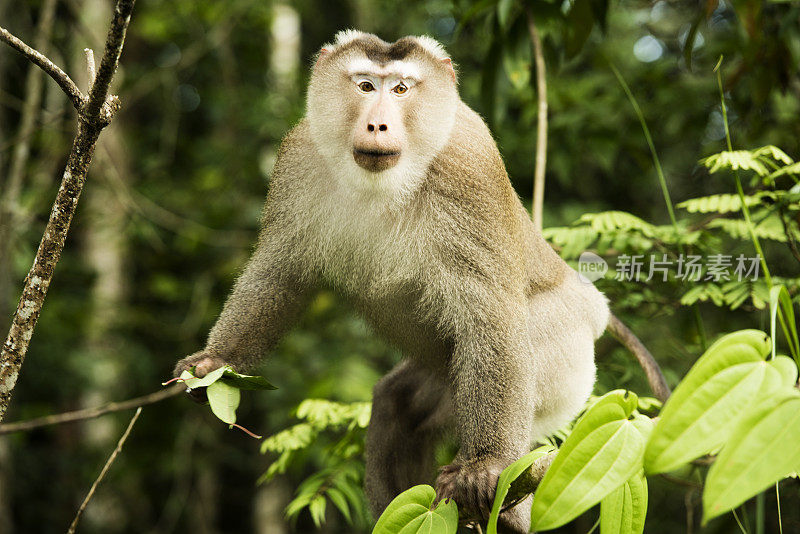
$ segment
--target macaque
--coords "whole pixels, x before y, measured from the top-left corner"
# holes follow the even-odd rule
[[[404,359],[374,386],[372,415],[367,435],[365,488],[373,512],[378,515],[396,495],[415,484],[435,482],[438,498],[454,498],[464,516],[488,517],[500,471],[530,450],[531,442],[557,430],[577,415],[591,393],[595,379],[594,344],[610,320],[606,299],[591,283],[584,282],[554,251],[535,228],[511,184],[496,145],[484,121],[460,99],[454,65],[440,44],[428,37],[405,37],[390,44],[371,34],[345,30],[319,52],[308,86],[306,115],[283,139],[270,183],[257,248],[234,287],[204,349],[178,362],[175,374],[194,366],[199,376],[226,364],[243,371],[259,362],[292,325],[318,287],[331,287],[352,303],[379,335],[402,351]],[[530,524],[530,499],[500,516],[505,532],[527,532]],[[436,472],[434,445],[447,434],[454,435],[460,448],[453,462]]]

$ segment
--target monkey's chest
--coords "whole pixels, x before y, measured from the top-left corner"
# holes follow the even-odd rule
[[[315,270],[317,275],[330,285],[348,294],[373,294],[378,295],[395,294],[398,287],[405,286],[417,280],[426,255],[424,244],[415,227],[400,216],[382,211],[372,205],[343,200],[338,204],[329,205],[304,233],[303,260],[306,265]]]

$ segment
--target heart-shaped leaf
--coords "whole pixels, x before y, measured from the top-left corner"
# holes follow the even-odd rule
[[[458,510],[454,501],[441,501],[437,506],[433,505],[436,495],[434,489],[428,485],[419,485],[413,487],[397,496],[387,507],[380,517],[373,530],[373,534],[455,534],[458,527]]]
[[[778,393],[765,397],[750,410],[743,414],[732,431],[729,439],[709,471],[703,495],[703,523],[734,508],[797,470],[800,462],[800,392],[792,388],[787,388]]]
[[[699,384],[696,380],[682,383],[664,407],[648,444],[645,459],[645,468],[648,473],[658,473],[673,470],[690,461],[713,451],[726,442],[737,417],[752,404],[752,400],[765,380],[776,385],[781,383],[780,372],[762,360],[737,364],[723,369]]]
[[[637,403],[636,395],[627,396],[621,391],[613,391],[603,397],[587,410],[568,437],[539,486],[535,495],[532,510],[532,522],[536,530],[552,529],[567,523],[594,505],[623,484],[641,469],[645,446],[652,424],[648,418],[638,414],[631,414]]]

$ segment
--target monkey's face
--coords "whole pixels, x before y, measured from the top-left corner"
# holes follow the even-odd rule
[[[445,54],[435,42],[409,36],[390,45],[372,35],[354,32],[322,50],[313,71],[309,88],[307,115],[315,143],[324,157],[354,185],[372,187],[408,188],[408,182],[424,173],[429,163],[445,145],[452,129],[458,100],[454,71],[448,58],[435,56]]]

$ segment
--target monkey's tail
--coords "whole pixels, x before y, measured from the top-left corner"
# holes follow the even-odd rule
[[[631,330],[616,316],[612,313],[610,313],[608,325],[608,329],[611,334],[615,338],[634,355],[645,372],[649,385],[654,394],[660,401],[665,402],[670,395],[671,391],[659,366],[653,356],[645,346]]]

